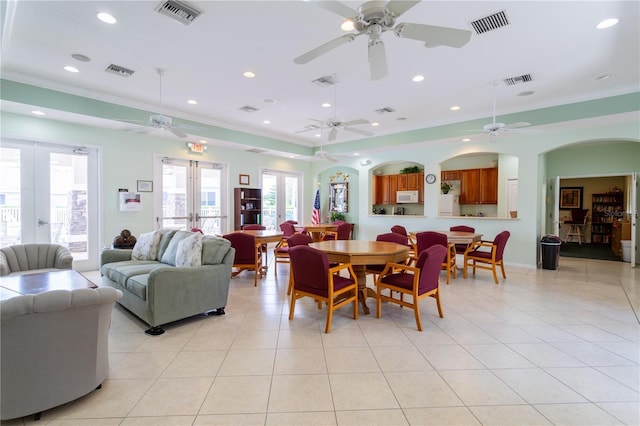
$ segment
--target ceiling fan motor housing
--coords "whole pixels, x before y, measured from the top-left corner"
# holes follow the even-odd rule
[[[150,123],[153,127],[160,128],[166,128],[171,126],[172,125],[172,121],[170,117],[159,114],[155,114],[150,116]]]
[[[365,31],[371,24],[379,24],[385,30],[392,28],[395,23],[395,20],[391,13],[385,8],[386,2],[384,1],[370,1],[361,5],[358,9],[359,15],[353,19],[355,20],[354,25],[355,29],[360,32]]]

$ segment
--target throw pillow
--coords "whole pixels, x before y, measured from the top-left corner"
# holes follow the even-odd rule
[[[184,239],[192,235],[192,232],[184,231],[180,230],[175,232],[164,252],[159,260],[163,263],[175,266],[176,264],[176,255],[178,244]]]
[[[156,260],[158,247],[160,240],[161,234],[157,231],[146,233],[139,236],[132,251],[131,258],[135,260]]]
[[[199,266],[201,265],[202,249],[202,233],[196,232],[190,236],[180,241],[177,248],[175,264],[176,267],[182,267]]]

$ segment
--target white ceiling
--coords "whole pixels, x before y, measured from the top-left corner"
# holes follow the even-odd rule
[[[440,2],[422,1],[400,17],[397,21],[444,26],[471,30],[469,22],[505,10],[511,25],[480,35],[473,33],[468,44],[459,49],[446,47],[428,48],[418,41],[396,37],[391,31],[383,34],[390,75],[376,82],[369,78],[366,37],[360,37],[304,65],[295,65],[292,59],[345,33],[339,27],[343,18],[307,1],[188,1],[204,13],[187,27],[155,12],[161,1],[3,1],[2,78],[129,106],[159,113],[160,101],[157,67],[167,70],[163,80],[163,113],[178,117],[310,146],[320,145],[313,132],[295,133],[314,123],[311,119],[326,120],[334,118],[334,108],[321,108],[322,102],[334,102],[334,87],[318,87],[310,81],[326,75],[338,75],[336,117],[344,121],[364,118],[380,126],[355,125],[378,136],[492,116],[493,81],[501,82],[496,86],[498,122],[499,115],[640,91],[639,5],[638,1],[444,1]],[[103,71],[111,63],[136,71],[132,77],[125,78]],[[506,86],[501,80],[530,73],[532,82]],[[335,143],[359,140],[366,136],[341,130]],[[96,20],[96,12],[107,11],[119,20],[114,26]],[[599,21],[613,17],[621,19],[618,25],[604,30],[594,28]],[[89,63],[70,58],[74,52],[90,57]],[[390,106],[395,112],[382,115],[373,111]],[[424,74],[425,80],[417,84],[410,80],[415,74]],[[69,73],[62,68],[67,65],[78,67],[80,73]],[[238,109],[247,105],[259,109],[251,114]],[[3,109],[20,110],[18,105],[4,102]],[[257,73],[252,80],[241,75],[247,70]],[[346,1],[355,10],[362,2]],[[197,99],[198,105],[187,105],[187,99]],[[449,108],[457,104],[461,109],[453,113]],[[517,95],[526,91],[535,92],[529,96]],[[609,79],[595,79],[609,73]],[[68,120],[82,120],[77,114]]]

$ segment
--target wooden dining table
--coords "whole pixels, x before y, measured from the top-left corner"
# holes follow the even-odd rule
[[[476,241],[480,241],[483,235],[478,233],[471,232],[453,231],[434,231],[446,235],[449,243],[458,244],[470,244]],[[417,234],[425,231],[412,231],[408,233],[412,239],[415,240]]]
[[[344,263],[350,263],[358,280],[358,296],[363,310],[365,314],[369,314],[369,309],[366,304],[366,297],[377,297],[376,293],[373,289],[366,287],[366,265],[383,265],[389,262],[393,262],[400,263],[404,262],[409,255],[409,246],[389,242],[375,241],[345,240],[329,240],[311,243],[310,242],[309,246],[325,252],[330,262]]]
[[[320,224],[300,225],[297,224],[293,226],[297,232],[304,230],[310,234],[314,242],[322,241],[325,231],[337,231],[337,225],[330,223],[318,223]]]
[[[281,241],[284,235],[284,233],[280,231],[272,230],[237,230],[233,233],[241,233],[255,236],[256,246],[260,247],[265,244],[272,243],[276,243]],[[266,274],[268,267],[268,250],[265,250],[263,257],[263,270]]]

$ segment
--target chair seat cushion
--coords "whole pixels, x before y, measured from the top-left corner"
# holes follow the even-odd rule
[[[171,267],[158,261],[123,261],[121,262],[114,262],[103,265],[101,272],[104,276],[117,283],[124,288],[128,288],[128,282],[130,278],[140,275],[147,275],[152,271],[159,268]]]
[[[328,288],[321,288],[306,286],[304,284],[297,282],[296,285],[296,289],[309,293],[315,294],[324,297],[328,297]],[[334,292],[344,289],[346,287],[354,284],[354,281],[350,279],[336,275],[333,276],[334,284]]]
[[[399,272],[401,273],[396,273],[387,275],[382,278],[382,282],[400,288],[411,290],[413,287],[414,274],[406,273]]]
[[[475,250],[477,251],[472,251],[468,253],[467,252],[467,256],[476,258],[480,258],[488,260],[491,260],[492,256],[491,252],[483,251],[479,251]]]

